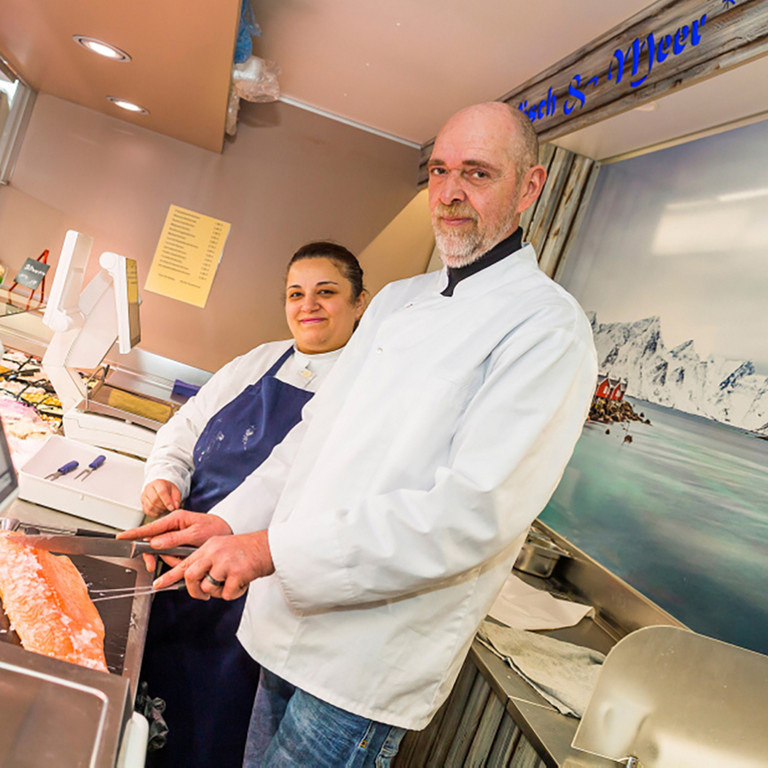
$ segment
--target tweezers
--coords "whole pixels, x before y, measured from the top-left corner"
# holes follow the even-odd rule
[[[167,587],[156,589],[151,586],[143,587],[118,588],[110,589],[94,589],[88,590],[93,594],[99,595],[90,599],[94,602],[130,597],[134,597],[150,595],[166,591],[180,591],[186,588],[186,583],[182,580],[181,581]]]

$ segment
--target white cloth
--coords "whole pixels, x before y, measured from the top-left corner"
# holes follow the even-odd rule
[[[193,451],[198,438],[210,419],[243,391],[246,387],[259,381],[280,356],[293,344],[293,339],[263,344],[229,362],[216,372],[201,388],[198,393],[184,404],[167,424],[160,429],[146,464],[144,486],[157,479],[170,480],[180,489],[183,499],[188,495],[194,467]],[[315,392],[340,355],[341,349],[326,353],[309,355],[296,350],[277,372],[276,378],[297,388]]]
[[[590,606],[557,598],[542,589],[538,589],[527,584],[513,573],[506,580],[499,594],[490,609],[488,616],[510,627],[523,630],[543,630],[574,626],[587,615],[594,615],[594,609]]]
[[[482,623],[478,633],[478,639],[520,675],[542,696],[561,713],[581,718],[595,688],[605,656],[600,652],[550,637],[512,628],[499,626],[487,620]]]
[[[596,360],[589,323],[577,303],[538,269],[533,248],[529,246],[460,282],[451,298],[439,295],[448,280],[445,270],[388,285],[377,295],[322,389],[304,409],[304,419],[244,483],[211,511],[225,518],[236,533],[267,528],[276,574],[251,583],[238,637],[248,652],[268,669],[323,700],[356,714],[406,728],[423,728],[450,691],[474,635],[509,572],[530,524],[554,491],[582,428],[595,384]]]

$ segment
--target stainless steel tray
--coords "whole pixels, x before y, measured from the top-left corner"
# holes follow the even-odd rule
[[[114,768],[124,730],[132,709],[132,699],[127,678],[89,669],[26,651],[11,644],[3,643],[0,647],[0,765],[17,768]]]
[[[132,711],[137,688],[151,601],[149,595],[95,603],[105,625],[105,653],[109,674],[23,650],[16,634],[10,630],[5,614],[0,609],[0,768],[114,768]],[[140,558],[101,558],[75,555],[72,559],[91,589],[150,586],[152,579]],[[81,522],[69,516],[17,500],[9,510],[11,516],[33,524],[55,527],[71,527]],[[105,526],[88,526],[107,531]]]

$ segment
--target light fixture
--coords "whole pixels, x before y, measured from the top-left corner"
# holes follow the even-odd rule
[[[131,56],[124,51],[110,44],[92,37],[81,35],[73,35],[73,40],[84,48],[97,54],[116,61],[127,62],[131,61]]]
[[[109,95],[105,98],[116,106],[124,110],[140,114],[149,114],[149,110],[134,103],[118,97]]]
[[[717,199],[721,202],[728,202],[739,201],[767,196],[768,196],[768,188],[756,188],[717,195]]]

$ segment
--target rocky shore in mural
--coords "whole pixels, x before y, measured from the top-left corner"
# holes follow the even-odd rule
[[[651,425],[650,421],[643,412],[637,413],[634,409],[631,403],[627,400],[615,401],[600,397],[594,396],[591,406],[588,419],[593,422],[607,424],[633,422],[639,422]]]
[[[590,316],[598,357],[599,369],[611,377],[627,379],[627,394],[654,403],[745,429],[760,436],[768,436],[768,377],[758,374],[750,361],[736,361],[714,356],[703,358],[697,354],[693,339],[670,349],[663,342],[660,317],[650,317],[634,322],[599,323],[594,312]]]

